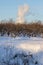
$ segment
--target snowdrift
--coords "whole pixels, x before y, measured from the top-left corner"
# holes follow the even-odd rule
[[[30,37],[18,37],[14,38],[10,37],[0,37],[0,65],[43,65],[43,38],[38,38],[34,37],[28,38]]]

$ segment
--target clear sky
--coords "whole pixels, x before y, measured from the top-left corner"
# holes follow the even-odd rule
[[[18,8],[18,6],[26,4],[28,4],[30,8],[28,15],[26,16],[26,20],[30,21],[37,20],[42,20],[43,22],[43,0],[0,0],[0,20],[4,19],[8,19],[12,18],[12,19],[16,20]]]

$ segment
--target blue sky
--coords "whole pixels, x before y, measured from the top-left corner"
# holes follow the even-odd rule
[[[0,0],[0,20],[8,19],[12,18],[12,19],[16,20],[18,9],[19,6],[26,4],[28,4],[30,8],[28,15],[26,16],[26,20],[29,21],[38,20],[42,20],[43,22],[43,0]]]

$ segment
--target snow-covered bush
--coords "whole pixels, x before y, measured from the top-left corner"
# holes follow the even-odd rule
[[[0,49],[2,49],[2,51],[0,53],[1,53],[0,56],[0,65],[38,65],[38,61],[36,60],[35,59],[33,54],[29,53],[27,55],[27,53],[23,51],[19,52],[14,52],[17,50],[15,49],[14,51],[14,48],[12,48],[8,46],[9,47],[1,47]]]

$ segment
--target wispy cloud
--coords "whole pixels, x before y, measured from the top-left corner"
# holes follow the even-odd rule
[[[22,5],[24,6],[19,6],[18,11],[17,23],[24,23],[24,18],[27,13],[29,10],[29,6],[26,4]]]

